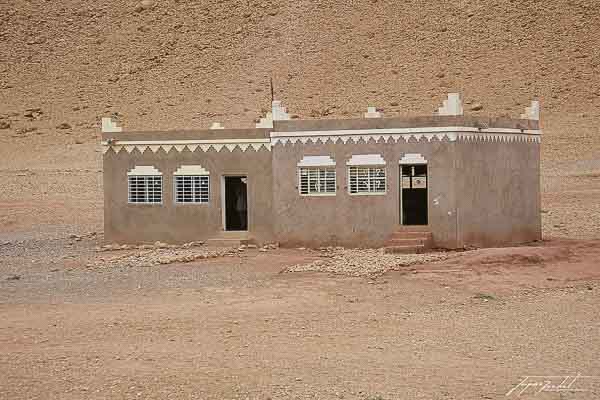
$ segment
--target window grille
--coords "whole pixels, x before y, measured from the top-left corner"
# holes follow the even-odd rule
[[[175,203],[209,203],[210,184],[209,175],[193,176],[187,176],[175,176]]]
[[[352,166],[348,167],[349,191],[350,194],[382,194],[386,193],[386,171],[385,167],[367,167]]]
[[[336,175],[335,168],[331,167],[301,167],[299,170],[299,189],[301,195],[332,195],[336,193]]]
[[[130,203],[155,204],[162,203],[162,176],[146,176],[134,175],[128,177],[128,198]]]

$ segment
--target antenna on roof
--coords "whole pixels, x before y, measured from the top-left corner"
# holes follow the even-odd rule
[[[270,86],[271,100],[271,104],[274,100],[274,93],[273,80],[271,76],[270,78]]]

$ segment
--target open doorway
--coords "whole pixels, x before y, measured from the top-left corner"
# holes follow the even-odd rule
[[[401,165],[401,175],[401,221],[402,225],[428,225],[428,213],[427,164],[416,164],[414,165]]]
[[[225,231],[247,231],[248,227],[247,186],[247,176],[224,176],[225,194]]]

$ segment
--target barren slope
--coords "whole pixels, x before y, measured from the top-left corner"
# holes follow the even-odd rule
[[[50,224],[98,225],[101,221],[100,157],[97,151],[99,117],[117,113],[126,129],[204,127],[217,120],[229,126],[249,126],[269,105],[269,77],[273,77],[278,98],[284,100],[290,111],[303,117],[359,116],[369,104],[383,108],[386,114],[430,114],[449,90],[463,93],[469,113],[518,116],[533,97],[541,100],[543,108],[544,228],[547,235],[598,236],[600,205],[600,4],[596,1],[463,1],[459,2],[391,1],[211,1],[193,2],[160,0],[143,9],[134,1],[4,1],[0,6],[0,119],[6,129],[0,129],[0,226],[3,231],[26,229],[39,221]],[[475,102],[484,106],[479,112],[469,110]],[[42,114],[28,110],[41,107]],[[58,129],[65,122],[71,128]]]

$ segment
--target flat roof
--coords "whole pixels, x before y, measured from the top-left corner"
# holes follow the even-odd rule
[[[192,140],[260,139],[269,139],[271,132],[333,131],[338,130],[349,130],[415,128],[440,127],[469,127],[485,129],[489,128],[539,130],[539,121],[534,120],[493,117],[465,116],[437,116],[396,117],[300,120],[302,119],[295,119],[280,121],[274,121],[274,128],[213,129],[168,130],[156,131],[140,131],[102,132],[102,140],[114,139],[124,141]]]
[[[298,120],[274,121],[274,131],[279,132],[314,131],[369,129],[423,128],[430,127],[450,127],[448,126],[483,128],[521,129],[530,130],[535,130],[539,129],[539,122],[534,120],[483,117],[465,116],[418,116],[414,117],[364,118],[342,119]]]
[[[201,129],[179,130],[145,131],[102,132],[102,140],[114,139],[126,141],[167,140],[205,140],[242,139],[269,139],[269,134],[274,129],[256,128],[250,128],[246,129]]]

